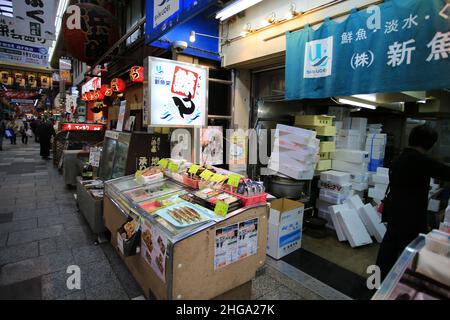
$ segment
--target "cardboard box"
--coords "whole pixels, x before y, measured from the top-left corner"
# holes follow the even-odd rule
[[[333,183],[341,185],[349,184],[350,182],[350,174],[348,173],[331,170],[330,171],[322,172],[320,175],[320,179],[321,181]]]
[[[295,116],[295,123],[296,125],[315,126],[331,126],[334,118],[334,116],[322,115],[303,115],[299,116]]]
[[[302,203],[283,198],[272,201],[269,216],[268,239],[267,246],[267,254],[276,259],[279,259],[288,254],[300,248],[301,244],[302,226],[303,220],[304,204]]]
[[[368,171],[368,164],[366,163],[357,164],[338,160],[332,160],[332,169],[335,170],[347,172],[352,173],[364,173]]]
[[[331,154],[331,158],[334,160],[339,160],[354,163],[361,163],[368,162],[369,160],[369,153],[366,151],[355,150],[343,149],[338,149],[333,153]]]

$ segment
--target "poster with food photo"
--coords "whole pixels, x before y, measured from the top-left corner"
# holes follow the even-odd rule
[[[208,165],[219,165],[223,164],[223,126],[208,126],[210,127],[201,129],[201,134],[200,138],[202,151],[201,154],[201,163],[203,166]]]
[[[234,224],[220,229],[216,229],[215,254],[214,265],[216,270],[217,269],[224,267],[236,261],[238,257],[237,256],[237,245],[238,229],[238,225]]]
[[[141,254],[143,258],[163,282],[165,282],[165,270],[166,262],[167,242],[168,244],[167,238],[160,230],[152,225],[149,221],[145,221],[142,225],[142,237]]]

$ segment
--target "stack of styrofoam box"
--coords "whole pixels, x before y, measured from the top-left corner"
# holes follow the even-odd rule
[[[339,241],[344,241],[348,240],[351,246],[354,247],[360,246],[372,243],[372,240],[368,232],[364,223],[361,218],[359,213],[360,209],[364,207],[364,205],[358,196],[351,196],[342,204],[329,207],[329,213],[337,234]]]
[[[329,153],[335,151],[336,147],[336,142],[334,141],[336,133],[336,128],[332,124],[334,116],[322,115],[300,115],[295,117],[295,125],[301,127],[315,131],[320,141],[319,146],[320,158],[316,168],[319,171],[327,170],[331,169],[331,161],[329,157]]]
[[[386,143],[387,139],[387,135],[382,133],[368,133],[366,143],[365,150],[369,152],[369,171],[375,172],[378,167],[382,167],[384,159]]]
[[[332,116],[321,115],[319,116],[296,116],[296,125],[305,129],[315,131],[318,139],[321,140],[320,147],[319,160],[316,167],[316,171],[323,171],[331,169],[331,163],[330,152],[335,150],[335,144],[334,140],[336,135],[336,127],[332,125]]]
[[[350,113],[350,109],[346,107],[340,106],[331,106],[329,107],[328,108],[328,115],[336,117],[335,118],[335,120],[339,121],[343,121],[345,119],[343,118],[349,117]]]
[[[320,173],[320,181],[318,182],[320,190],[319,197],[316,202],[316,207],[318,210],[318,216],[328,221],[327,226],[328,227],[334,230],[335,229],[334,224],[329,213],[329,208],[334,205],[341,204],[350,196],[352,195],[350,180],[350,174],[347,173],[334,171],[331,170]]]
[[[319,141],[316,137],[316,133],[310,130],[278,124],[276,128],[277,130],[275,136],[274,147],[269,162],[268,168],[274,171],[299,180],[311,180],[314,175],[314,170],[319,159]]]
[[[362,150],[366,139],[367,125],[367,118],[348,117],[344,119],[342,129],[347,131],[342,131],[344,138],[341,139],[341,143],[345,143],[346,140],[348,140],[347,145],[351,145],[353,147],[346,149],[351,149]]]
[[[361,197],[359,198],[364,198],[364,193],[369,187],[370,173],[368,172],[364,172],[366,173],[351,173],[351,177],[352,189],[355,195],[359,195]]]
[[[385,197],[386,191],[389,184],[389,169],[387,168],[382,167],[378,167],[376,172],[377,173],[372,175],[372,181],[374,185],[374,187],[373,188],[369,188],[369,191],[368,196],[372,198],[378,203]]]
[[[347,149],[338,149],[332,155],[332,166],[333,170],[347,172],[355,174],[359,173],[360,174],[364,174],[367,172],[368,160],[368,153],[364,151]]]
[[[341,129],[337,135],[336,140],[336,148],[339,149],[348,149],[361,150],[360,146],[361,142],[360,133],[358,130],[348,129]]]

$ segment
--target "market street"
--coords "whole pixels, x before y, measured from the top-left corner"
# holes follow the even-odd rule
[[[94,245],[95,238],[84,219],[78,212],[72,192],[64,184],[62,176],[54,167],[51,161],[40,160],[39,147],[31,138],[28,145],[19,144],[11,146],[7,140],[0,155],[0,299],[131,299],[143,296],[143,293],[110,243]],[[326,298],[343,299],[348,298],[305,274],[300,275],[304,281],[301,285],[270,266],[266,266],[261,273],[253,282],[253,298],[260,300],[272,299],[277,300],[322,299]],[[80,289],[67,289],[67,279],[72,275],[66,271],[71,265],[79,266],[81,271]]]

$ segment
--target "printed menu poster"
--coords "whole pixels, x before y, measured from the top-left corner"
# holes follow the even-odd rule
[[[200,163],[203,165],[219,165],[223,164],[223,126],[210,126],[207,128],[201,128],[201,134],[200,139],[202,151],[201,152],[201,158]]]
[[[215,270],[226,266],[236,261],[237,261],[237,247],[238,225],[236,224],[218,229],[216,229],[215,254],[215,261],[214,259]]]
[[[258,219],[256,218],[250,220],[244,221],[238,224],[231,225],[220,229],[216,229],[215,256],[214,265],[216,270],[246,257],[256,254],[258,241]]]
[[[258,236],[258,220],[257,218],[249,220],[239,223],[238,242],[238,259],[242,259],[249,256],[253,255],[257,252]]]
[[[167,237],[161,233],[159,229],[150,224],[147,220],[142,225],[142,237],[141,254],[143,258],[150,266],[156,274],[160,277],[163,282],[165,282],[166,250],[167,250]]]
[[[89,161],[93,167],[99,167],[100,158],[101,154],[101,148],[93,147],[91,147],[90,150],[89,157]]]

